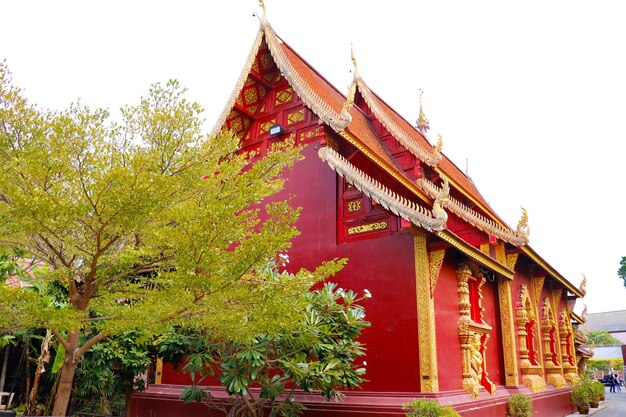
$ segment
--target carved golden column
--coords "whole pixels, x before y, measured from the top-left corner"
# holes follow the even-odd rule
[[[519,382],[518,369],[516,355],[517,350],[514,331],[513,312],[511,292],[511,282],[508,278],[500,276],[498,279],[498,288],[502,333],[502,337],[504,360],[505,382],[507,386],[517,386]]]
[[[416,283],[417,313],[419,357],[420,388],[421,392],[433,393],[439,391],[436,340],[436,334],[434,300],[432,296],[434,288],[431,278],[431,259],[428,252],[426,236],[422,231],[416,231],[414,237],[414,248]],[[439,254],[435,257],[440,257],[441,262],[444,254]],[[433,264],[432,269],[437,269],[436,273],[438,276],[438,268]]]
[[[511,280],[501,276],[498,279],[498,286],[499,302],[502,332],[503,353],[504,357],[505,385],[510,386],[517,386],[519,383],[519,377],[516,356],[517,347],[515,337],[515,331],[511,290]],[[514,270],[515,262],[517,259],[517,254],[505,254],[505,244],[501,243],[495,247],[496,260],[501,263],[506,264],[509,269]]]
[[[580,381],[575,360],[576,357],[574,349],[575,337],[570,318],[570,311],[566,309],[561,309],[559,320],[559,333],[561,345],[561,362],[565,379],[574,385]]]
[[[486,351],[492,327],[484,323],[481,303],[482,295],[480,289],[485,281],[475,265],[465,264],[461,265],[457,270],[460,320],[458,325],[462,357],[462,388],[473,397],[478,397],[481,386],[491,394],[495,394],[495,384],[489,380],[486,361]],[[478,281],[478,307],[480,311],[479,323],[472,318],[471,309],[472,308],[469,281]]]
[[[555,319],[550,300],[546,296],[542,306],[542,329],[544,353],[544,360],[547,377],[547,381],[557,388],[561,388],[567,385],[562,373],[563,371],[559,362],[560,358],[559,349],[558,324]]]
[[[533,392],[541,392],[546,390],[546,384],[543,378],[542,367],[536,364],[538,356],[536,351],[531,362],[530,353],[530,348],[527,343],[528,332],[527,327],[528,323],[533,323],[536,317],[530,297],[526,285],[521,284],[516,309],[516,320],[519,344],[519,350],[521,362],[520,365],[522,376],[522,383],[527,386]],[[531,332],[534,330],[531,326]]]
[[[533,305],[533,312],[537,318],[536,323],[537,335],[538,339],[536,360],[541,368],[541,374],[545,381],[544,362],[544,356],[542,339],[541,318],[540,310],[542,289],[546,278],[542,276],[540,277],[531,277],[530,280],[529,294]]]

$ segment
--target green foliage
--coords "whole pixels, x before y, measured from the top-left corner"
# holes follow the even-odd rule
[[[593,331],[588,333],[588,343],[595,342],[595,346],[619,346],[623,343],[611,335],[608,331],[604,330],[600,330],[598,331]]]
[[[99,343],[88,351],[76,370],[76,383],[73,391],[74,401],[74,410],[78,411],[104,414],[123,415],[126,393],[136,391],[140,391],[145,388],[143,379],[137,377],[142,374],[150,363],[150,344],[146,342],[140,343],[141,337],[135,332],[129,332],[109,339],[104,343]],[[65,351],[58,349],[57,354]]]
[[[598,388],[588,375],[583,375],[579,383],[573,387],[571,395],[572,397],[572,403],[578,407],[583,407],[590,404],[590,402],[599,400],[599,394],[596,398]],[[601,383],[602,387],[602,394],[604,394],[604,387]]]
[[[43,111],[29,102],[15,85],[5,64],[0,64],[0,253],[19,251],[23,257],[45,265],[28,276],[33,288],[56,288],[54,298],[47,291],[16,290],[0,282],[0,333],[27,327],[51,329],[67,351],[79,357],[104,337],[141,329],[143,337],[163,333],[173,325],[206,330],[216,337],[232,337],[242,341],[261,333],[271,333],[287,328],[307,305],[306,293],[309,287],[340,270],[340,261],[331,261],[314,270],[285,274],[268,269],[268,262],[287,249],[298,232],[294,226],[300,212],[283,201],[268,202],[284,187],[285,173],[302,157],[293,143],[277,143],[261,159],[240,151],[240,140],[228,133],[212,138],[202,133],[202,107],[185,99],[185,90],[175,81],[154,85],[138,105],[123,107],[120,123],[111,122],[109,112],[77,103],[62,111]],[[85,334],[93,335],[90,340],[78,337]]]
[[[575,406],[580,407],[588,406],[591,398],[591,393],[589,387],[585,384],[581,383],[573,387],[571,394],[572,402]]]
[[[339,390],[358,387],[363,381],[366,363],[356,363],[364,353],[364,347],[356,340],[363,329],[370,325],[365,320],[364,309],[357,303],[367,297],[358,297],[355,293],[337,288],[335,284],[329,283],[318,290],[309,292],[307,298],[308,303],[293,326],[281,332],[261,334],[244,342],[233,340],[224,341],[183,332],[173,334],[160,341],[159,354],[176,362],[175,356],[182,353],[188,356],[184,370],[190,372],[193,384],[183,392],[182,398],[186,403],[210,399],[210,392],[198,386],[208,375],[219,374],[221,383],[234,400],[233,409],[247,409],[244,399],[252,398],[252,408],[258,412],[263,407],[269,407],[276,416],[298,416],[304,407],[295,401],[291,391],[297,387],[307,392],[318,392],[327,399],[337,399],[341,397]],[[261,389],[258,395],[249,390],[252,385]],[[280,397],[287,401],[279,401]]]
[[[603,383],[596,381],[590,383],[590,388],[592,399],[596,400],[594,401],[599,401],[605,394],[605,387]]]
[[[530,397],[526,395],[522,394],[513,394],[508,400],[508,410],[510,417],[532,417],[532,401]]]
[[[624,363],[623,359],[596,359],[590,358],[587,363],[587,370],[591,371],[598,370],[606,371],[618,369],[620,370],[623,369]]]
[[[407,410],[407,417],[461,417],[452,407],[446,406],[442,406],[433,400],[417,399],[413,399],[411,402],[403,404],[403,410]]]
[[[620,266],[617,272],[618,276],[618,277],[622,279],[625,287],[626,287],[626,257],[622,257],[621,261],[620,262]]]

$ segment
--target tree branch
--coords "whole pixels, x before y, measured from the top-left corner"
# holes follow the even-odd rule
[[[91,338],[84,344],[78,349],[77,349],[75,354],[74,355],[74,359],[77,360],[81,358],[91,347],[102,340],[108,336],[107,334],[103,333],[99,333]]]
[[[68,341],[62,337],[62,336],[59,331],[55,329],[51,329],[52,332],[57,339],[63,346],[66,352],[69,352],[71,348],[71,347]]]

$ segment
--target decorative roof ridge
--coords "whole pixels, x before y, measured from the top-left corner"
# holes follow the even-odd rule
[[[582,299],[584,296],[577,287],[559,273],[555,268],[550,265],[528,245],[526,245],[521,248],[524,253],[534,262],[546,271],[551,276],[562,284],[563,284],[566,289],[573,294]]]
[[[415,141],[410,134],[389,118],[374,99],[375,95],[360,76],[356,74],[355,78],[359,89],[363,98],[374,114],[374,115],[393,136],[410,152],[415,156],[430,166],[435,166],[441,161],[442,157],[441,153],[435,149],[432,154],[426,149]]]
[[[438,231],[446,228],[447,214],[443,209],[437,210],[434,208],[432,212],[417,204],[397,194],[353,165],[335,150],[328,147],[321,147],[318,152],[318,156],[332,168],[338,174],[352,184],[359,190],[393,213],[412,223],[429,231]],[[440,206],[447,196],[444,191],[437,196],[434,207]]]
[[[275,32],[269,23],[262,28],[265,34],[267,44],[271,54],[276,64],[284,76],[292,87],[308,107],[323,121],[329,125],[338,133],[344,130],[351,120],[346,120],[340,113],[335,110],[326,102],[305,82],[292,65],[280,46],[283,42]]]
[[[262,42],[264,34],[263,28],[260,28],[258,32],[240,76],[222,112],[216,122],[211,132],[211,136],[217,136],[222,128],[230,112],[233,108],[239,95],[240,94],[249,75]]]
[[[513,231],[512,229],[506,228],[465,205],[457,200],[453,197],[449,197],[448,201],[444,202],[444,206],[466,221],[484,232],[497,237],[500,239],[516,246],[522,246],[528,244],[528,236]],[[439,193],[438,187],[430,181],[424,178],[420,178],[415,182],[419,187],[431,197]]]

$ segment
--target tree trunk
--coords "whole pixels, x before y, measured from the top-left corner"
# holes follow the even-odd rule
[[[52,412],[52,416],[65,416],[70,399],[75,373],[78,363],[73,354],[78,350],[79,336],[79,332],[70,333],[67,338],[67,345],[64,344],[65,356],[62,369],[60,370],[61,374],[55,397],[54,407]]]
[[[6,373],[8,364],[8,360],[10,353],[10,349],[11,345],[7,344],[5,349],[3,361],[2,370],[0,376],[0,391],[4,391],[4,387],[6,379]]]
[[[41,345],[41,352],[37,360],[37,367],[35,373],[31,391],[26,404],[26,415],[36,415],[37,398],[40,378],[44,370],[45,364],[49,362],[50,356],[50,345],[52,334],[50,330],[48,329]]]

